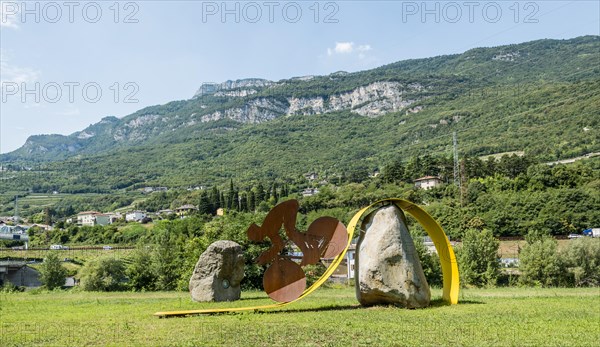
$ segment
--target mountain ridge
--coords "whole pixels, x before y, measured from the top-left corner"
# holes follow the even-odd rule
[[[29,138],[24,147],[0,157],[5,167],[34,167],[39,176],[16,175],[4,172],[6,188],[25,189],[35,181],[42,191],[53,190],[79,192],[107,191],[145,184],[167,186],[208,185],[231,179],[250,180],[300,175],[307,170],[336,174],[371,171],[398,157],[421,155],[447,155],[451,153],[452,132],[458,132],[462,155],[481,155],[518,150],[547,161],[581,155],[600,150],[598,139],[600,99],[600,36],[586,36],[567,40],[541,40],[492,48],[476,48],[460,54],[398,62],[369,70],[350,73],[338,72],[324,76],[296,77],[271,83],[232,82],[225,85],[232,88],[160,105],[148,106],[122,118],[106,117],[84,129],[69,135],[36,135]],[[256,91],[245,95],[234,93],[251,89]]]
[[[323,76],[295,77],[275,82],[257,78],[231,80],[220,83],[212,93],[200,93],[206,84],[202,85],[191,99],[170,102],[164,105],[149,106],[122,118],[105,117],[99,122],[70,135],[32,135],[21,148],[0,156],[2,161],[23,159],[46,160],[59,160],[81,154],[87,154],[145,143],[148,139],[200,123],[228,118],[243,123],[259,123],[272,120],[278,117],[300,114],[308,115],[349,110],[365,116],[377,116],[406,109],[420,101],[437,93],[436,88],[448,93],[447,85],[454,81],[468,87],[476,75],[479,84],[485,84],[496,77],[494,73],[482,76],[482,68],[466,67],[467,63],[487,66],[491,64],[506,64],[499,68],[518,69],[524,57],[546,56],[558,47],[566,51],[573,46],[598,46],[598,36],[585,36],[569,40],[538,40],[525,43],[486,48],[477,48],[458,54],[400,61],[369,70],[350,73],[337,72]],[[544,72],[539,77],[560,80],[561,75]],[[518,74],[513,74],[509,80],[518,83]],[[425,66],[430,71],[429,76],[421,74]],[[541,54],[532,53],[539,47],[543,49]],[[536,69],[535,65],[528,64],[528,69]],[[517,67],[505,66],[517,62]],[[189,112],[178,114],[181,109]]]

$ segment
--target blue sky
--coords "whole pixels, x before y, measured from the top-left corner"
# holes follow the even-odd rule
[[[23,145],[28,136],[36,134],[69,134],[82,129],[106,116],[122,117],[146,106],[190,98],[202,83],[254,77],[276,80],[297,76],[328,74],[339,70],[358,71],[406,59],[457,53],[476,47],[509,44],[545,38],[561,39],[600,34],[600,6],[598,1],[323,1],[137,1],[27,2],[24,9],[22,1],[1,1],[0,35],[2,99],[0,106],[0,153],[9,152]]]

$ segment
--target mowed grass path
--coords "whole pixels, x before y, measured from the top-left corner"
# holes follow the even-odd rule
[[[600,339],[600,288],[564,289],[503,288],[491,289],[470,289],[461,291],[461,304],[447,307],[440,300],[441,290],[433,290],[433,305],[428,309],[411,310],[389,307],[360,308],[355,300],[353,288],[320,289],[305,299],[277,311],[228,314],[162,319],[152,316],[154,312],[161,311],[265,304],[271,302],[263,292],[243,292],[243,300],[231,303],[200,304],[192,302],[187,293],[171,292],[147,293],[108,293],[62,292],[0,294],[0,346],[125,346],[197,346],[201,345],[250,346],[390,346],[598,346]]]

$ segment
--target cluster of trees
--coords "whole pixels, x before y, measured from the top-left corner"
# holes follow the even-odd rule
[[[529,286],[600,286],[600,239],[590,238],[581,238],[569,241],[562,251],[558,249],[557,241],[549,235],[543,232],[535,230],[529,233],[526,238],[527,244],[520,250],[518,272],[514,277],[518,279],[507,284],[519,284]],[[462,245],[457,251],[457,257],[462,284],[468,286],[493,286],[499,283],[500,277],[500,265],[498,261],[498,242],[489,231],[469,230],[464,236]]]
[[[403,181],[388,183],[386,176],[366,180],[360,183],[321,186],[318,194],[308,197],[300,197],[301,213],[309,215],[327,213],[347,223],[356,210],[372,202],[392,196],[404,198],[421,205],[443,225],[446,232],[452,239],[462,239],[469,229],[483,230],[487,228],[495,237],[506,236],[524,236],[531,230],[537,230],[554,235],[565,235],[600,225],[600,169],[600,160],[591,160],[568,165],[559,165],[552,167],[542,164],[533,164],[520,170],[519,174],[513,178],[504,173],[494,171],[493,176],[473,178],[467,181],[462,192],[450,183],[430,190],[415,189],[412,183]],[[229,189],[215,188],[191,192],[174,191],[154,193],[139,206],[151,210],[172,208],[189,203],[199,206],[200,211],[194,220],[210,220],[218,208],[224,207],[228,212],[243,212],[232,216],[266,212],[279,201],[294,196],[299,186],[280,183],[268,185],[258,184],[244,189],[237,189],[231,180]],[[148,230],[137,224],[83,227],[58,223],[53,231],[31,230],[30,237],[32,245],[43,245],[58,243],[104,244],[108,243],[133,244]],[[528,159],[514,156],[511,160],[524,162]],[[501,159],[494,164],[485,166],[501,167]],[[408,219],[415,229],[419,228],[412,219]]]
[[[195,264],[200,254],[214,241],[225,238],[234,240],[244,246],[246,259],[245,278],[241,285],[245,289],[261,289],[265,267],[254,265],[254,259],[269,247],[267,243],[257,244],[249,243],[244,231],[247,224],[257,220],[250,213],[231,217],[226,217],[204,223],[200,221],[180,220],[163,222],[155,232],[140,236],[143,241],[133,253],[125,258],[111,257],[101,257],[88,261],[78,274],[82,289],[90,291],[117,291],[122,290],[151,291],[186,290]],[[544,232],[534,231],[527,234],[527,243],[520,252],[518,273],[507,284],[511,285],[518,284],[528,286],[600,286],[600,239],[582,238],[571,241],[559,252],[556,240]],[[461,245],[456,250],[462,285],[480,287],[497,285],[502,282],[498,252],[499,243],[490,231],[470,229],[465,234]],[[426,277],[431,286],[442,286],[442,274],[438,254],[429,253],[423,243],[420,231],[412,230],[413,240]],[[48,289],[60,288],[64,283],[67,273],[56,253],[50,253],[40,268],[42,281]],[[310,280],[314,281],[324,271],[322,266],[305,269]]]
[[[253,260],[268,247],[268,243],[264,244],[251,244],[245,234],[246,229],[252,223],[260,223],[265,214],[234,213],[210,220],[199,216],[193,216],[185,219],[167,220],[158,222],[151,231],[142,227],[136,228],[135,233],[128,236],[135,238],[139,245],[132,255],[121,259],[113,257],[104,259],[100,258],[85,265],[81,272],[81,286],[87,290],[104,290],[108,291],[125,289],[138,290],[187,290],[188,283],[194,267],[200,255],[212,242],[222,239],[234,240],[245,248],[246,264],[246,276],[243,283],[243,288],[261,288],[263,268],[256,265]]]
[[[250,186],[244,189],[234,186],[233,180],[230,180],[228,189],[221,189],[215,185],[209,190],[202,189],[198,192],[190,193],[176,190],[169,192],[154,193],[146,200],[137,204],[138,208],[153,212],[169,208],[176,208],[184,204],[193,204],[197,206],[200,214],[215,215],[218,209],[222,208],[232,211],[252,212],[257,211],[266,212],[282,198],[287,197],[291,194],[289,183],[279,183],[275,181],[266,186],[260,181],[255,186]]]
[[[390,183],[405,182],[411,182],[416,179],[423,176],[436,176],[447,182],[451,181],[453,177],[453,158],[450,156],[437,156],[426,155],[412,157],[406,162],[399,158],[393,161],[384,168],[382,175],[382,179],[386,182]],[[463,180],[467,179],[480,178],[499,175],[511,178],[515,178],[527,172],[528,167],[537,162],[535,158],[513,154],[501,156],[499,160],[494,157],[490,157],[486,160],[483,160],[478,157],[471,157],[467,156],[463,158],[461,163]]]
[[[542,232],[531,232],[527,238],[527,244],[522,250],[519,259],[520,263],[519,268],[521,273],[520,282],[526,285],[545,286],[600,286],[600,239],[584,238],[572,240],[564,249],[560,250],[556,240]]]
[[[286,197],[290,195],[289,186],[287,183],[280,186],[275,182],[266,188],[260,183],[248,190],[241,191],[233,185],[233,181],[230,181],[230,186],[228,192],[219,191],[215,186],[210,193],[204,191],[200,194],[198,206],[200,213],[214,214],[218,208],[223,208],[228,210],[249,212],[258,211],[266,212],[279,201],[282,197]]]

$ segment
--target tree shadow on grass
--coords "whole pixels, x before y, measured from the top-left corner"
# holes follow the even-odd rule
[[[359,304],[352,305],[330,305],[318,307],[310,308],[287,309],[273,310],[258,310],[254,312],[259,313],[272,314],[281,313],[290,313],[311,312],[334,311],[354,310],[361,309],[369,309],[370,307],[364,307]],[[451,306],[447,302],[442,299],[436,299],[431,301],[430,305],[426,308],[434,308],[446,306]],[[464,301],[459,301],[458,305],[462,305],[485,304],[485,303],[481,301],[467,300],[462,300]],[[370,308],[391,308],[406,309],[398,306],[391,305],[377,305]]]
[[[242,314],[254,313],[257,314],[270,314],[293,313],[318,312],[335,311],[341,311],[365,309],[380,308],[389,308],[406,309],[392,305],[377,305],[368,307],[364,307],[359,304],[354,304],[352,305],[331,305],[309,308],[285,308],[272,310],[266,309],[261,309],[233,312],[221,312],[210,314],[211,315]],[[427,307],[428,309],[447,306],[451,305],[441,299],[436,299],[431,301],[430,306]],[[485,304],[484,302],[471,300],[465,300],[461,301],[460,300],[458,305],[462,305]],[[183,315],[182,317],[198,316],[205,316],[201,314],[191,314],[187,315]],[[264,298],[262,297],[245,298],[246,300],[251,299]],[[173,317],[165,317],[168,318],[175,318]],[[412,308],[407,310],[413,310]]]
[[[236,301],[240,301],[259,300],[270,300],[269,296],[265,293],[258,293],[256,294],[250,295],[239,298],[241,299],[235,300]]]
[[[298,308],[274,310],[256,310],[255,313],[266,314],[291,313],[313,312],[336,311],[353,310],[363,308],[358,304],[353,305],[332,305],[310,308]]]
[[[360,309],[368,309],[371,307],[364,307],[359,304],[355,304],[353,305],[330,305],[318,307],[308,308],[300,308],[282,309],[274,311],[268,310],[263,311],[259,310],[255,311],[257,313],[265,313],[269,314],[278,313],[310,312],[335,311],[357,310]],[[447,306],[452,306],[442,299],[436,299],[431,301],[431,302],[427,308],[433,308]],[[463,300],[458,302],[458,305],[485,305],[485,302],[481,301],[469,300]],[[375,305],[370,308],[390,308],[407,309],[400,306],[388,305]]]
[[[436,299],[431,301],[430,304],[430,308],[436,307],[451,306],[449,303],[440,298],[441,299]],[[484,304],[486,303],[482,301],[468,300],[459,300],[458,305],[465,305],[480,304]]]

